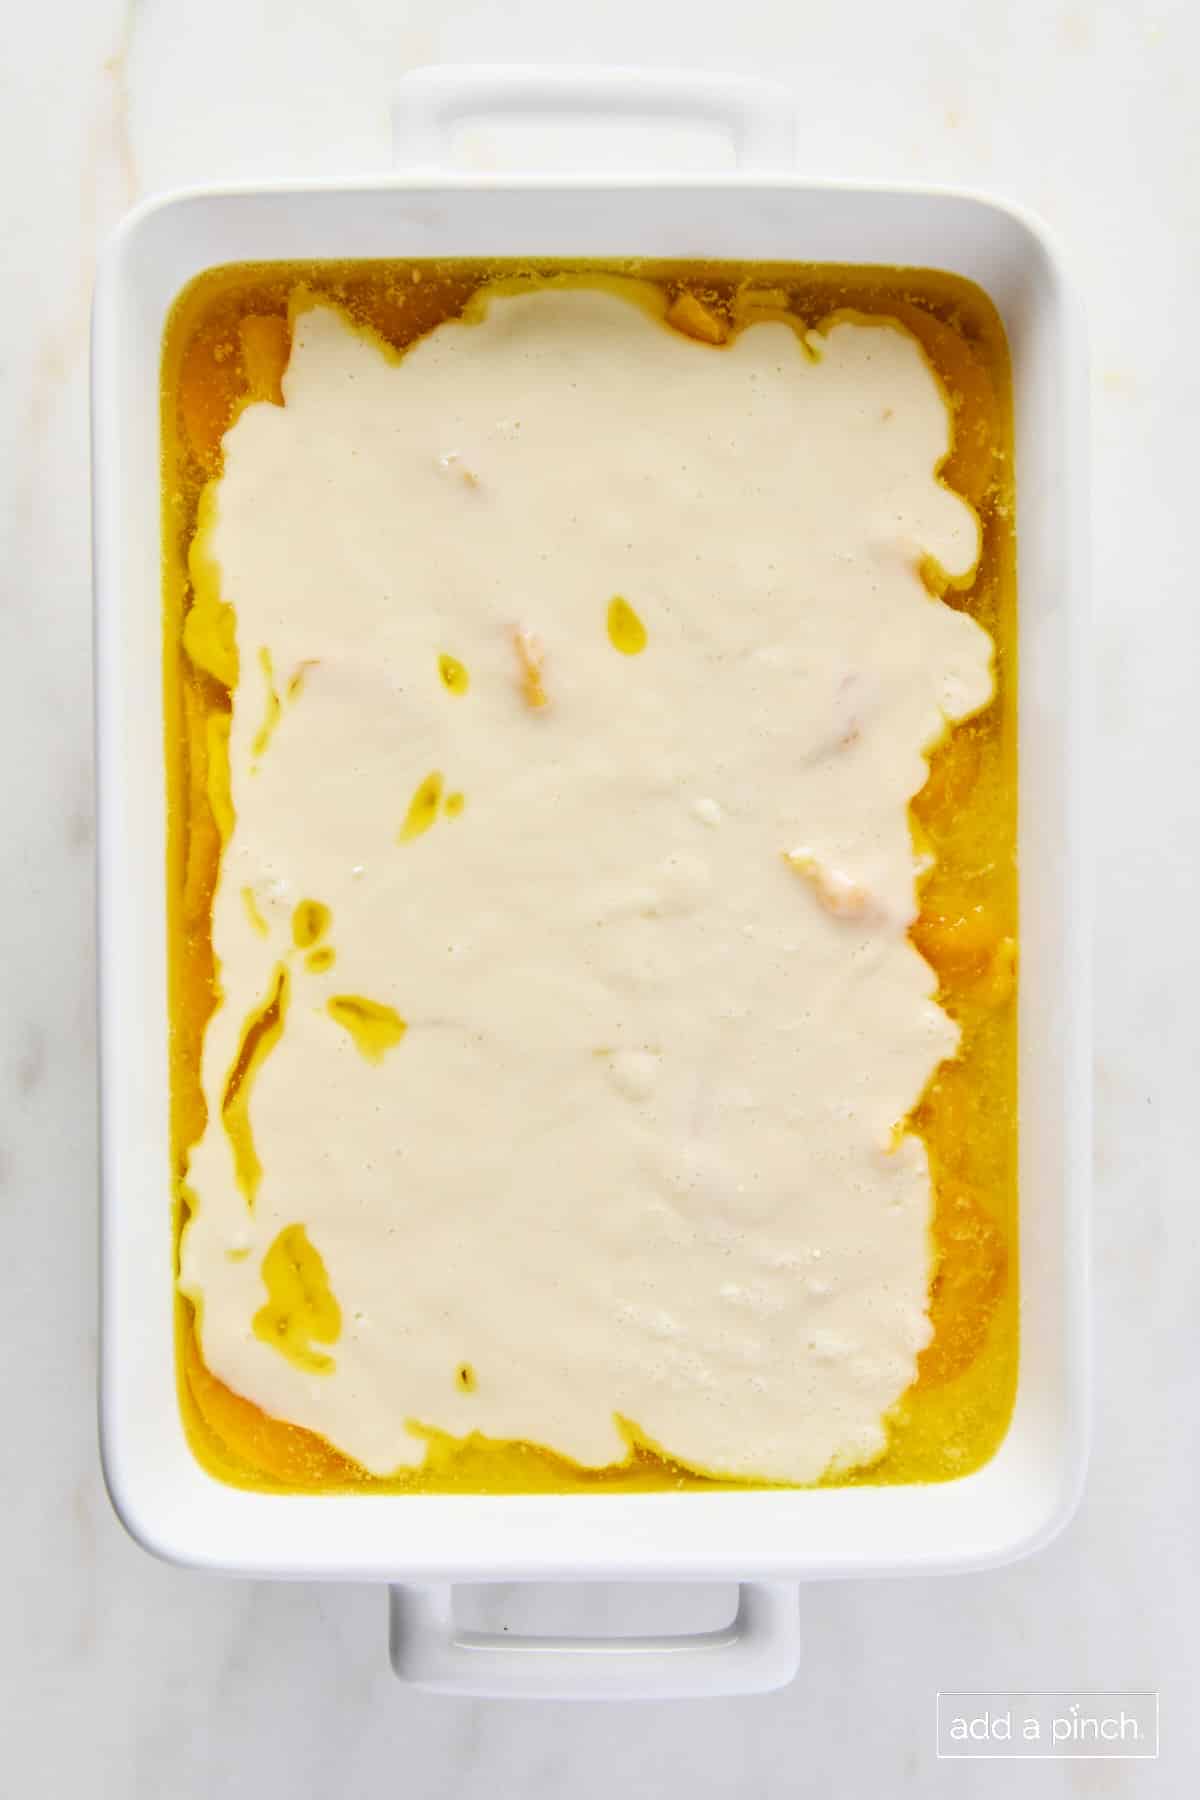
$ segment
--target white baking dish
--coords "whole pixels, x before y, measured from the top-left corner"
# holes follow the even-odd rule
[[[1088,924],[1081,784],[1086,682],[1086,386],[1081,316],[1044,234],[1013,210],[958,193],[809,183],[786,171],[791,123],[787,102],[773,90],[713,78],[489,71],[427,71],[403,84],[396,140],[411,163],[446,162],[450,126],[481,112],[644,114],[727,127],[741,157],[736,172],[712,178],[497,177],[408,171],[375,180],[186,192],[142,205],[109,244],[97,281],[93,349],[103,1171],[101,1415],[104,1465],[114,1505],[133,1536],[164,1558],[225,1573],[382,1581],[393,1584],[393,1657],[399,1674],[459,1691],[612,1694],[742,1691],[786,1681],[797,1663],[797,1580],[976,1569],[1034,1550],[1068,1518],[1081,1484],[1086,1439],[1085,1216],[1089,1154],[1086,983]],[[990,1464],[956,1483],[909,1487],[546,1496],[279,1496],[236,1491],[207,1476],[186,1446],[175,1396],[169,1191],[158,392],[160,343],[167,311],[183,284],[207,266],[241,260],[454,255],[802,260],[937,266],[973,278],[991,294],[1007,325],[1014,369],[1020,547],[1021,1153],[1021,1372],[1013,1426]],[[744,1583],[738,1617],[726,1632],[662,1642],[485,1641],[453,1630],[449,1582],[522,1578],[738,1580]]]

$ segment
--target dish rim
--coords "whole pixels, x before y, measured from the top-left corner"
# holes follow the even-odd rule
[[[1018,209],[950,189],[733,173],[718,176],[408,175],[195,187],[147,199],[124,220],[104,253],[97,278],[92,341],[101,1094],[101,1442],[106,1481],[117,1512],[136,1540],[168,1560],[232,1572],[363,1578],[408,1572],[501,1579],[521,1575],[829,1575],[977,1568],[1012,1559],[1046,1543],[1068,1520],[1082,1488],[1087,1440],[1086,1231],[1089,1096],[1086,1075],[1089,890],[1082,780],[1087,717],[1084,468],[1086,460],[1086,365],[1080,309],[1043,230]],[[415,231],[441,229],[455,202],[587,194],[597,209],[664,194],[720,209],[732,191],[743,208],[909,207],[974,213],[977,229],[1012,237],[1045,289],[1040,309],[1058,354],[1042,407],[1053,420],[1062,514],[1031,587],[1057,579],[1059,810],[1068,841],[1059,898],[1074,930],[1059,934],[1056,979],[1057,1096],[1061,1101],[1057,1395],[1060,1428],[1052,1443],[1016,1429],[1027,1382],[1024,1353],[1012,1426],[995,1456],[975,1474],[941,1485],[638,1494],[477,1495],[261,1494],[227,1487],[204,1472],[184,1443],[171,1370],[173,1446],[154,1443],[156,1428],[137,1418],[138,1371],[163,1337],[147,1325],[146,1283],[153,1281],[169,1314],[173,1295],[165,1266],[139,1270],[137,1243],[158,1235],[134,1214],[156,1128],[136,1125],[127,1082],[157,1035],[165,1051],[166,1017],[146,1008],[145,948],[166,942],[143,882],[129,898],[129,865],[147,870],[146,834],[165,840],[165,804],[154,821],[134,815],[136,736],[147,737],[125,701],[139,632],[147,639],[161,699],[158,487],[131,500],[136,464],[145,469],[146,369],[151,367],[155,440],[162,313],[149,353],[126,342],[148,285],[165,290],[153,234],[209,211],[204,230],[233,246],[231,253],[198,255],[189,275],[245,256],[240,210],[282,206],[284,234],[313,202],[417,204]],[[1021,519],[1021,812],[1025,813],[1026,692],[1031,654],[1024,624],[1026,489],[1018,414],[1018,503]],[[149,633],[131,595],[146,592],[146,545],[128,525],[151,507],[155,604]],[[1021,1175],[1022,1344],[1027,1336],[1024,1130]],[[1021,1089],[1033,1025],[1021,986]],[[163,1156],[157,1206],[168,1216],[169,1162]],[[400,1506],[399,1532],[374,1514]],[[800,260],[779,247],[752,260]],[[449,252],[394,248],[397,258]],[[154,900],[161,914],[163,852]],[[165,993],[165,966],[148,983]],[[938,265],[978,279],[953,260]],[[356,1525],[336,1509],[356,1506]],[[988,286],[1010,332],[1006,307]],[[1022,937],[1026,932],[1023,858]]]

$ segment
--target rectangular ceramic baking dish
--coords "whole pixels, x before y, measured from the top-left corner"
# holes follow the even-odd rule
[[[374,179],[188,191],[145,203],[120,226],[99,269],[94,313],[93,393],[102,1087],[101,1446],[110,1496],[132,1536],[166,1559],[225,1573],[390,1583],[396,1671],[425,1685],[471,1692],[594,1695],[748,1691],[785,1681],[796,1668],[799,1580],[979,1569],[1035,1550],[1067,1520],[1081,1487],[1086,1441],[1085,1236],[1089,1149],[1086,982],[1089,933],[1082,785],[1086,690],[1086,364],[1081,315],[1045,233],[1017,211],[965,193],[809,182],[791,172],[792,103],[777,89],[725,79],[625,71],[423,70],[403,83],[395,121],[401,172]],[[1008,1438],[988,1465],[955,1483],[870,1488],[537,1496],[277,1495],[238,1491],[205,1474],[186,1445],[175,1394],[169,1170],[158,386],[163,323],[180,288],[206,267],[244,260],[406,257],[641,257],[925,265],[966,275],[988,291],[1006,323],[1013,363],[1019,537],[1021,982],[1020,1016],[1021,1372]],[[726,1631],[670,1640],[491,1640],[454,1628],[449,1583],[522,1579],[740,1581],[739,1612]],[[737,169],[717,176],[490,176],[445,172],[452,128],[464,120],[494,114],[647,119],[722,128],[734,141]]]

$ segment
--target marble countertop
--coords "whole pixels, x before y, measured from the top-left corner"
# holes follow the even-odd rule
[[[1197,1373],[1195,1096],[1200,988],[1200,735],[1194,723],[1200,620],[1187,548],[1193,519],[1200,362],[1188,341],[1200,312],[1199,13],[1184,0],[1012,0],[1005,6],[929,0],[836,7],[754,0],[740,4],[443,0],[66,1],[9,17],[0,124],[3,153],[0,417],[3,433],[3,766],[7,770],[0,1134],[1,1313],[10,1338],[0,1496],[0,1786],[14,1795],[134,1797],[402,1795],[591,1800],[624,1791],[667,1796],[915,1793],[1186,1794],[1197,1767]],[[96,1149],[86,334],[96,245],[136,197],[180,182],[382,170],[388,158],[388,100],[400,73],[426,61],[633,61],[769,72],[796,90],[801,167],[814,174],[955,182],[1015,199],[1040,212],[1057,232],[1089,301],[1093,356],[1097,732],[1092,773],[1099,828],[1096,1067],[1096,1442],[1086,1499],[1070,1530],[1034,1561],[981,1577],[808,1586],[801,1595],[807,1660],[796,1684],[771,1697],[617,1709],[436,1701],[400,1688],[386,1667],[383,1595],[370,1589],[231,1583],[155,1564],[122,1534],[99,1479],[94,1427]],[[939,1688],[1162,1690],[1160,1762],[980,1764],[968,1774],[934,1762],[934,1695]],[[536,1597],[494,1591],[481,1604],[492,1621],[572,1623],[690,1621],[713,1597],[605,1592]]]

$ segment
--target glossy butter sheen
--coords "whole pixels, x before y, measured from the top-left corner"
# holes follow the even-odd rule
[[[251,405],[229,435],[205,546],[236,615],[240,673],[230,735],[232,826],[212,913],[222,999],[204,1043],[208,1130],[192,1153],[181,1272],[212,1372],[269,1412],[315,1429],[375,1474],[421,1462],[420,1426],[543,1443],[591,1467],[624,1457],[624,1420],[679,1460],[713,1472],[802,1481],[873,1457],[927,1335],[930,1185],[923,1144],[895,1132],[956,1037],[906,933],[917,907],[907,803],[927,777],[922,752],[991,696],[990,639],[971,619],[930,598],[918,574],[924,555],[963,578],[979,549],[974,514],[934,478],[950,432],[940,389],[914,340],[890,326],[835,320],[805,348],[785,323],[755,324],[719,350],[690,340],[614,293],[571,289],[493,298],[472,322],[444,324],[395,362],[326,306],[298,313],[283,406]],[[328,1372],[309,1374],[253,1329],[265,1303],[264,1256],[293,1227],[302,1226],[341,1314]],[[287,1019],[246,1101],[260,1173],[251,1208],[238,1176],[221,1095],[281,959],[291,968]],[[370,1058],[337,1022],[338,996],[385,1008],[406,1027]],[[292,946],[296,906],[327,906],[335,967],[315,973]],[[435,774],[443,801],[418,833],[404,827]],[[265,749],[266,667],[284,700]]]

